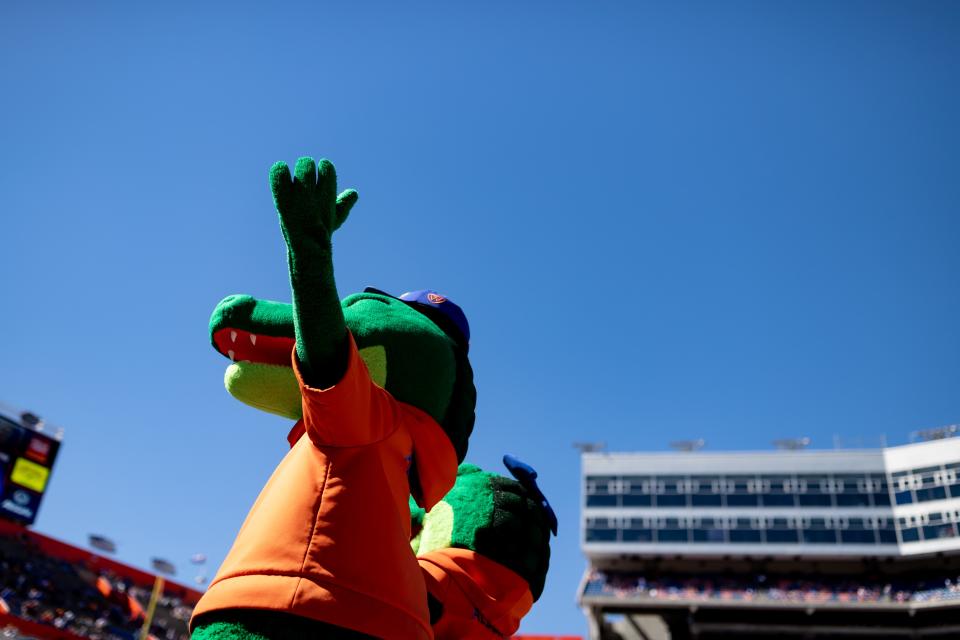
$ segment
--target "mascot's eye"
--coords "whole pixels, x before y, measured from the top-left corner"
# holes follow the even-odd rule
[[[387,378],[387,357],[385,347],[381,345],[373,345],[359,349],[359,354],[366,366],[371,379],[374,383],[382,388],[385,387]]]

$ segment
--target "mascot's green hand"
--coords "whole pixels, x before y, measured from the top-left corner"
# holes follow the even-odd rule
[[[281,221],[281,225],[288,247],[310,242],[328,245],[333,232],[342,225],[359,196],[355,190],[346,190],[338,197],[336,193],[337,181],[334,165],[328,159],[321,159],[318,166],[311,157],[302,157],[297,161],[293,179],[286,163],[276,162],[270,170],[270,182],[275,202]]]
[[[336,196],[337,184],[334,165],[325,159],[321,159],[318,166],[311,157],[302,157],[297,162],[292,180],[287,164],[280,162],[274,164],[270,172],[270,183],[288,253],[288,264],[293,298],[296,351],[305,380],[311,387],[326,388],[337,383],[345,373],[348,353],[347,332],[334,278],[331,236],[346,219],[358,196],[356,191],[348,190]]]

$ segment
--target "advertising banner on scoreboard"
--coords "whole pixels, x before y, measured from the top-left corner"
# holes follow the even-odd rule
[[[59,441],[45,434],[23,425],[13,418],[0,414],[0,517],[24,524],[31,524],[35,521],[60,445]]]

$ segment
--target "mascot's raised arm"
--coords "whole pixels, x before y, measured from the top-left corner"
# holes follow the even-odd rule
[[[191,623],[194,638],[432,638],[426,585],[410,544],[411,528],[408,496],[427,511],[452,488],[473,427],[476,396],[468,357],[469,327],[461,309],[438,293],[422,291],[397,298],[372,289],[339,300],[334,278],[331,238],[357,199],[356,191],[337,194],[335,169],[329,161],[300,158],[292,178],[286,165],[278,162],[270,171],[270,182],[287,250],[293,305],[258,300],[248,296],[229,296],[217,306],[210,321],[214,347],[235,362],[227,369],[226,384],[232,395],[259,408],[299,419],[290,435],[292,446],[257,498],[219,571],[196,608]]]

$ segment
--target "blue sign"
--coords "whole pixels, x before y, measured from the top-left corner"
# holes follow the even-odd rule
[[[41,495],[25,489],[14,487],[10,487],[10,491],[6,492],[0,492],[0,510],[6,515],[11,516],[16,519],[30,523],[34,521],[40,501]]]

